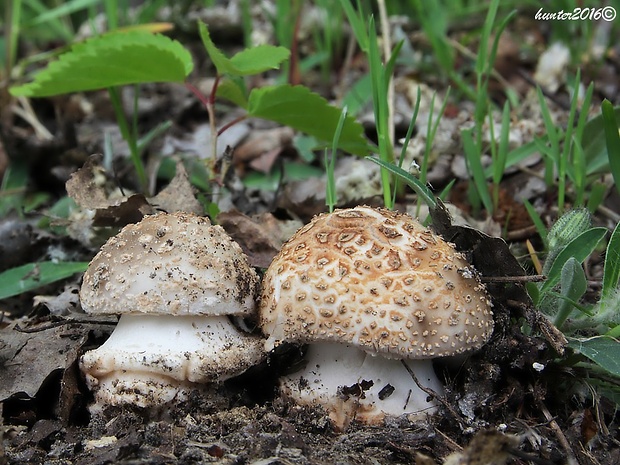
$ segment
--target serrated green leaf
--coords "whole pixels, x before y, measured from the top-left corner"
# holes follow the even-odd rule
[[[234,74],[234,66],[230,61],[216,46],[211,39],[207,26],[203,23],[199,21],[199,34],[207,52],[219,75],[230,74]]]
[[[207,26],[201,22],[199,24],[199,32],[205,48],[215,67],[219,75],[246,76],[260,73],[272,69],[277,69],[281,63],[289,57],[290,51],[284,47],[268,45],[261,45],[256,47],[245,49],[235,55],[231,58],[226,57],[216,46],[211,39]]]
[[[572,349],[588,358],[608,372],[616,376],[620,376],[620,342],[615,338],[603,336],[586,339],[571,339],[568,344]]]
[[[248,116],[263,118],[283,124],[327,142],[332,142],[342,110],[329,104],[327,100],[303,86],[277,85],[252,90],[249,97],[248,106]],[[362,125],[348,115],[343,126],[338,145],[340,149],[356,155],[364,156],[369,152]]]
[[[48,261],[49,262],[32,263],[10,269],[0,273],[0,299],[14,296],[69,277],[76,273],[85,271],[89,262],[60,262],[60,263]]]
[[[141,30],[123,33],[112,33],[90,39],[86,42],[74,45],[70,51],[60,56],[58,60],[51,62],[47,68],[37,74],[33,82],[10,89],[10,93],[15,96],[43,97],[74,92],[93,90],[129,84],[157,82],[183,82],[193,67],[191,55],[180,43],[160,34],[152,34]]]
[[[265,44],[243,50],[234,55],[230,61],[235,66],[237,75],[246,76],[261,73],[273,69],[278,69],[281,63],[290,57],[290,51],[284,47],[280,46],[274,46]]]

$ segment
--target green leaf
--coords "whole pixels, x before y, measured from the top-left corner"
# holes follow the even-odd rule
[[[230,60],[237,71],[236,74],[243,76],[257,74],[273,69],[278,69],[282,62],[289,58],[290,52],[287,48],[280,46],[274,46],[265,44],[243,50],[234,55]]]
[[[58,60],[51,62],[47,68],[37,74],[33,82],[10,89],[10,93],[15,96],[42,97],[68,93],[100,89],[129,84],[156,82],[183,82],[193,68],[191,55],[180,43],[162,35],[139,31],[122,33],[112,33],[90,39],[86,42],[74,45],[70,51],[60,56]]]
[[[580,300],[587,288],[587,281],[582,266],[574,257],[570,257],[561,269],[561,295],[563,298],[559,305],[558,312],[554,321],[555,326],[560,329],[575,307],[574,304]]]
[[[614,179],[616,187],[620,193],[620,138],[618,121],[617,121],[614,109],[611,103],[605,99],[602,104],[602,111],[606,145],[608,158],[610,169]]]
[[[601,113],[588,121],[584,126],[583,135],[581,142],[587,162],[587,166],[588,174],[603,173],[609,170],[609,159],[606,139],[604,115]],[[620,121],[620,107],[614,107],[613,111],[616,121]],[[611,121],[610,114],[606,115],[605,120]],[[607,105],[603,103],[603,108]]]
[[[578,208],[567,212],[557,219],[548,234],[548,243],[550,249],[561,249],[578,236],[589,229],[591,225],[591,216],[588,210],[584,208]]]
[[[231,79],[226,79],[221,81],[217,88],[216,93],[217,97],[227,100],[233,103],[241,108],[247,109],[247,97],[244,90],[240,85],[240,84]]]
[[[523,203],[543,243],[547,248],[548,244],[547,235],[547,230],[545,225],[542,219],[534,207],[527,199],[523,199]]]
[[[573,256],[578,263],[581,263],[593,252],[597,245],[607,232],[606,228],[599,227],[587,230],[568,243],[561,252],[557,255],[550,268],[547,279],[541,286],[541,295],[549,291],[559,282],[561,275],[561,271],[565,263]]]
[[[488,189],[487,182],[481,160],[482,155],[474,140],[473,133],[473,129],[468,129],[461,132],[465,154],[469,169],[473,177],[475,187],[488,213],[493,212],[493,203]]]
[[[85,10],[90,7],[99,2],[99,0],[73,0],[61,3],[57,7],[53,8],[48,7],[45,12],[41,13],[26,24],[24,28],[27,28],[51,21],[61,19],[81,10]]]
[[[603,281],[601,295],[601,301],[604,302],[611,297],[616,290],[620,279],[620,222],[615,228],[612,234],[606,250],[604,265]]]
[[[325,142],[332,142],[340,118],[341,110],[329,104],[327,100],[303,86],[277,85],[252,90],[249,97],[248,106],[248,116],[262,118],[274,121],[313,136]],[[350,116],[346,116],[338,144],[339,149],[361,156],[366,155],[369,151],[362,125]]]
[[[281,63],[289,57],[290,51],[284,47],[268,45],[262,45],[255,47],[242,50],[229,59],[216,46],[211,39],[207,26],[200,21],[199,26],[200,35],[206,50],[214,65],[219,75],[246,76],[260,73],[272,69],[277,69]]]
[[[395,164],[387,162],[375,157],[365,157],[369,160],[384,168],[403,179],[424,201],[431,209],[436,207],[437,203],[431,190],[426,185],[422,183],[414,176]]]
[[[598,365],[606,371],[616,376],[620,376],[620,342],[614,338],[602,336],[585,339],[569,339],[569,347],[588,358]]]
[[[89,262],[49,262],[32,263],[4,271],[0,275],[0,299],[14,296],[69,277],[76,273],[85,271]]]

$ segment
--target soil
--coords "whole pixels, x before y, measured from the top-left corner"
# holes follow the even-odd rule
[[[430,393],[440,405],[438,412],[425,418],[388,418],[381,425],[365,426],[354,419],[342,430],[337,430],[321,407],[299,407],[278,392],[278,378],[303,363],[303,347],[286,346],[272,353],[267,361],[237,378],[193,392],[188,399],[151,410],[132,406],[92,408],[93,399],[77,366],[81,353],[102,344],[114,328],[115,318],[94,318],[81,312],[77,296],[80,275],[0,302],[0,398],[1,420],[0,465],[43,464],[296,464],[594,464],[620,464],[620,435],[617,405],[608,391],[597,391],[560,332],[532,306],[524,285],[534,268],[527,247],[540,248],[540,240],[521,199],[528,198],[547,223],[557,216],[555,192],[540,187],[541,159],[535,157],[504,177],[499,193],[500,207],[491,218],[471,207],[467,200],[467,175],[458,167],[464,164],[453,129],[471,120],[471,102],[456,102],[449,105],[435,141],[437,154],[428,175],[437,193],[452,180],[458,180],[449,196],[451,217],[441,204],[431,215],[433,228],[463,251],[485,280],[494,305],[495,329],[492,340],[478,352],[456,359],[435,361],[435,370],[445,385],[444,394]],[[140,126],[145,132],[167,118],[174,123],[166,139],[158,139],[145,155],[153,167],[172,154],[185,154],[176,165],[176,174],[153,176],[153,197],[135,193],[136,183],[125,145],[119,137],[105,92],[32,101],[34,114],[53,132],[53,140],[41,141],[27,124],[3,115],[2,146],[5,162],[27,159],[31,192],[46,193],[49,199],[31,212],[13,211],[2,219],[0,231],[0,271],[38,260],[88,261],[103,242],[123,225],[155,211],[184,209],[204,213],[203,192],[197,196],[195,178],[203,161],[195,154],[209,147],[207,114],[191,92],[173,85],[145,85],[139,101]],[[325,208],[321,160],[305,161],[294,147],[291,130],[253,120],[238,126],[238,133],[223,135],[224,144],[235,148],[229,159],[222,155],[216,167],[224,173],[208,187],[220,193],[218,222],[238,241],[257,269],[264,269],[293,231]],[[338,163],[340,205],[380,204],[375,165],[344,156]],[[543,50],[547,29],[527,21],[508,28],[509,41],[502,50],[500,71],[524,97],[533,87],[522,75],[533,72],[534,59],[513,53],[520,33],[535,36]],[[596,109],[604,96],[619,96],[617,51],[597,69],[585,68],[597,82]],[[413,80],[410,70],[396,68],[402,119],[396,121],[397,135],[407,126],[413,104],[404,97]],[[610,227],[619,216],[617,194],[610,190],[593,223]],[[50,222],[52,202],[68,194],[82,207],[71,216]],[[308,165],[301,179],[286,179],[270,190],[267,174],[280,173],[288,162]],[[602,271],[601,257],[592,256],[587,263],[590,301],[596,301]],[[539,115],[527,120],[528,108],[517,111],[524,139],[543,127]],[[103,151],[103,132],[113,135],[114,167],[89,155]],[[559,122],[566,121],[564,81],[550,98]],[[417,200],[409,190],[398,197],[397,209],[418,215]],[[191,78],[209,90],[213,70],[205,63]],[[180,40],[204,59],[197,37],[180,27]],[[222,126],[239,115],[237,108],[217,107]],[[448,82],[430,74],[424,82],[445,94]],[[318,88],[330,98],[339,93],[335,78]],[[423,110],[417,128],[418,135],[425,131],[429,110]],[[260,186],[240,183],[249,173],[262,180]],[[225,46],[240,47],[229,34],[220,32]],[[492,82],[499,104],[505,82]],[[360,73],[361,56],[355,56],[350,74]],[[414,46],[429,46],[418,34],[411,33]],[[362,166],[362,178],[350,179],[345,176]],[[305,84],[317,83],[320,77],[308,72]],[[372,125],[366,125],[369,137],[374,137]],[[99,184],[97,172],[106,173]]]

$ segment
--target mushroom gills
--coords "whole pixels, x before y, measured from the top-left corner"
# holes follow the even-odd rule
[[[337,428],[343,428],[353,419],[369,424],[378,424],[387,416],[408,415],[410,419],[420,419],[436,411],[437,405],[428,394],[420,389],[403,363],[407,364],[421,384],[439,395],[443,394],[443,387],[435,374],[431,360],[398,360],[373,355],[349,345],[325,342],[311,344],[306,354],[307,365],[300,371],[287,376],[281,382],[282,393],[302,405],[320,405],[324,407]]]

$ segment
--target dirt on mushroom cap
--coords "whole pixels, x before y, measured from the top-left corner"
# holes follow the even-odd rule
[[[249,314],[255,307],[255,297],[260,280],[248,262],[239,245],[231,239],[221,227],[211,225],[209,219],[185,213],[161,214],[146,217],[139,223],[126,226],[119,234],[109,240],[91,262],[85,275],[80,293],[82,305],[88,313],[139,313],[236,315]]]
[[[454,247],[407,215],[383,209],[356,207],[318,216],[300,230],[286,243],[265,274],[260,309],[261,328],[269,337],[267,349],[284,341],[304,343],[316,341],[332,341],[353,344],[368,352],[377,352],[387,356],[414,358],[430,358],[452,355],[480,347],[489,339],[494,327],[490,300],[474,269]]]

